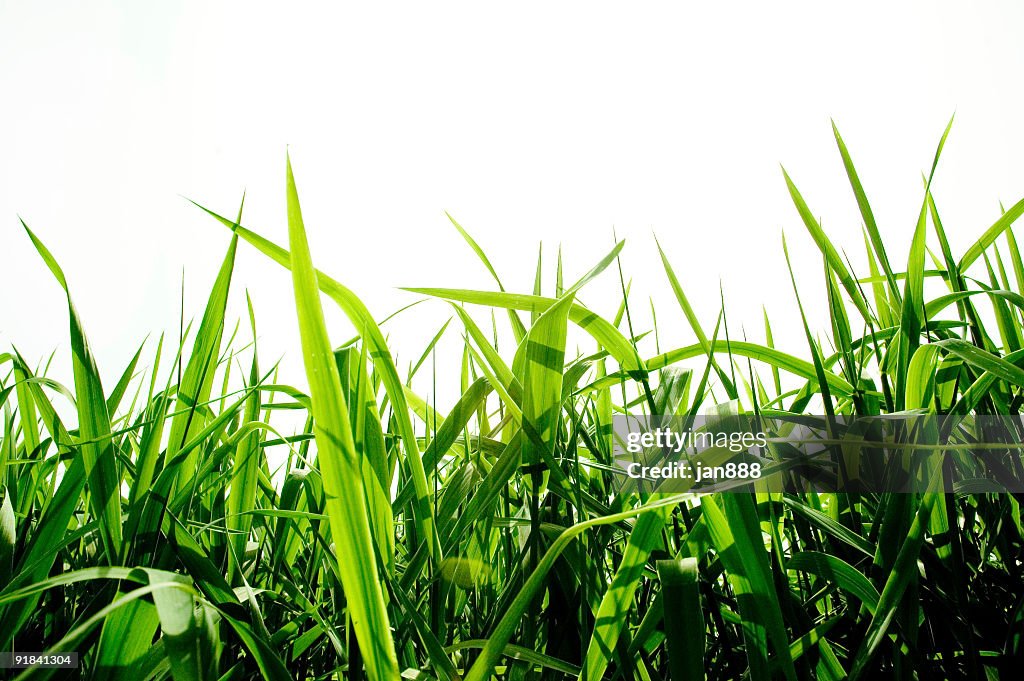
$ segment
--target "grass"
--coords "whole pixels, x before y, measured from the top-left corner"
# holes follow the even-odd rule
[[[459,376],[462,396],[442,414],[416,393],[403,381],[378,324],[353,291],[314,267],[290,163],[287,170],[288,248],[270,242],[233,219],[205,210],[231,232],[230,245],[197,328],[182,329],[181,341],[144,344],[112,384],[98,371],[62,269],[31,228],[24,229],[67,296],[74,382],[62,385],[12,349],[0,355],[0,490],[0,649],[79,651],[77,678],[100,679],[585,679],[1015,679],[1024,650],[1024,544],[1019,495],[930,488],[921,493],[752,493],[647,495],[615,485],[612,415],[654,413],[691,417],[706,410],[847,416],[913,412],[951,415],[964,425],[980,414],[1019,414],[1024,401],[1024,263],[1009,226],[1024,212],[1024,201],[1013,205],[962,254],[952,253],[930,187],[948,127],[926,181],[911,249],[904,260],[892,259],[839,130],[834,136],[863,221],[867,272],[857,272],[820,226],[790,175],[783,176],[798,217],[822,254],[823,288],[831,314],[826,342],[804,320],[806,347],[776,349],[767,316],[764,344],[730,337],[724,309],[714,327],[702,327],[664,250],[661,264],[680,309],[656,312],[685,318],[697,342],[650,353],[658,329],[634,328],[617,245],[591,270],[567,285],[559,256],[554,299],[541,295],[541,262],[532,294],[508,293],[481,246],[452,220],[499,290],[412,289],[418,295],[449,302],[457,317],[424,344],[425,359],[443,333],[462,335],[462,363],[440,369]],[[247,331],[230,333],[225,317],[237,249],[252,247],[291,272],[308,395],[261,362],[251,303]],[[579,302],[578,293],[597,276],[621,277],[623,294],[605,318]],[[336,347],[324,325],[323,298],[343,310],[359,336]],[[566,353],[572,326],[591,337],[589,355]],[[67,672],[35,668],[16,678],[58,678]],[[498,319],[517,343],[499,350]],[[1021,460],[1007,453],[1001,461],[1020,478]],[[166,375],[139,366],[159,367],[167,354],[174,358]]]

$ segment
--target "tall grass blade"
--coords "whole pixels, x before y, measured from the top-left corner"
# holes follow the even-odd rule
[[[417,493],[415,510],[416,522],[432,556],[440,560],[440,547],[429,501],[431,494],[428,485],[405,394],[405,389],[383,335],[372,316],[361,300],[349,289],[317,269],[315,280],[320,289],[344,312],[365,342],[369,345],[370,356],[393,405],[393,413],[404,448],[412,479]],[[279,264],[288,269],[292,267],[289,251],[276,245],[257,234],[199,205],[195,204],[253,246]]]
[[[287,165],[287,186],[289,237],[292,276],[305,366],[311,392],[313,417],[318,449],[317,457],[322,475],[331,532],[335,544],[339,571],[349,612],[369,678],[373,681],[392,681],[400,676],[387,612],[374,558],[375,553],[368,520],[360,457],[355,448],[339,377],[327,333],[317,285],[317,274],[313,267],[290,161]]]
[[[69,288],[62,270],[52,255],[22,220],[22,225],[36,249],[64,291],[67,298],[70,323],[70,333],[79,422],[79,439],[83,442],[78,447],[87,477],[93,516],[99,521],[99,530],[104,546],[106,564],[116,564],[120,558],[122,521],[119,483],[120,479],[105,397],[96,363],[88,344],[76,309],[72,302]]]

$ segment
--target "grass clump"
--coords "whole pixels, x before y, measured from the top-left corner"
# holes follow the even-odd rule
[[[964,424],[980,414],[1018,415],[1024,399],[1024,265],[1010,226],[1024,211],[1024,201],[1012,206],[961,255],[951,251],[930,186],[948,129],[939,143],[906,262],[891,260],[846,145],[834,134],[864,225],[868,272],[856,273],[822,229],[788,173],[784,179],[801,221],[821,251],[832,352],[805,325],[807,346],[776,349],[767,317],[764,344],[729,338],[722,316],[712,330],[701,327],[666,252],[660,253],[667,280],[698,342],[651,355],[648,329],[632,329],[627,288],[607,318],[582,305],[578,293],[618,260],[622,242],[572,285],[565,285],[559,261],[555,298],[532,294],[508,293],[482,249],[462,227],[452,222],[497,282],[498,291],[412,289],[452,304],[464,343],[460,366],[461,396],[441,414],[402,380],[379,326],[355,293],[320,270],[309,250],[290,163],[287,172],[288,250],[214,211],[206,211],[231,231],[230,244],[199,325],[172,348],[161,338],[152,351],[141,347],[111,387],[101,379],[61,267],[27,225],[26,233],[67,295],[74,380],[68,386],[44,375],[14,349],[0,355],[0,489],[0,649],[79,652],[78,679],[563,679],[836,679],[1013,678],[1024,647],[1024,554],[1019,495],[931,488],[921,493],[757,493],[648,495],[616,486],[612,415],[654,413],[689,417],[716,405],[734,412],[844,416],[913,413],[952,415]],[[226,333],[226,308],[239,241],[291,272],[309,394],[278,379],[276,367],[261,364],[251,303],[248,343]],[[321,293],[344,312],[359,334],[353,342],[332,346],[324,322]],[[567,338],[575,325],[593,340],[587,356],[567,354]],[[515,350],[499,351],[495,311],[507,319]],[[34,668],[17,678],[55,678],[64,671]],[[999,460],[1020,478],[1019,451]],[[283,426],[282,411],[305,422],[296,432]],[[166,376],[156,369],[167,352],[175,357]],[[75,422],[65,422],[59,402],[71,405]],[[929,296],[926,279],[945,289]],[[425,346],[428,355],[448,324]],[[492,311],[481,328],[480,308]]]

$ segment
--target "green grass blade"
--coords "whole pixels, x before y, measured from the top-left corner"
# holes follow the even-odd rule
[[[878,605],[879,593],[866,577],[862,573],[837,556],[815,551],[803,551],[793,555],[787,563],[787,569],[805,572],[819,577],[834,584],[839,588],[858,599],[873,616]]]
[[[698,563],[696,558],[685,558],[677,560],[661,560],[656,563],[664,597],[664,607],[665,632],[668,651],[670,676],[673,681],[702,681],[705,677],[704,659],[706,638],[704,616],[700,601]]]
[[[721,368],[715,360],[711,345],[699,322],[693,309],[689,302],[667,257],[659,243],[657,245],[663,266],[674,294],[690,326],[697,338],[700,345],[704,349],[709,361],[725,387],[726,392],[731,395],[735,393],[736,389],[729,377]]]
[[[144,346],[140,346],[138,350],[124,371],[111,393],[106,402],[107,411],[109,415],[114,415],[131,381],[134,377],[134,372],[141,355]]]
[[[638,517],[631,532],[620,562],[610,585],[604,594],[597,612],[594,630],[586,654],[582,671],[579,677],[581,681],[595,681],[603,677],[626,624],[626,618],[636,591],[639,586],[652,551],[656,548],[662,537],[662,531],[673,509],[669,507],[663,507],[644,514]],[[677,414],[690,376],[688,372],[672,371],[662,373],[662,380],[653,399],[660,415],[672,416]]]
[[[230,490],[227,500],[228,558],[228,580],[237,585],[242,582],[242,563],[244,559],[252,522],[251,517],[243,513],[254,508],[255,504],[261,459],[260,440],[260,431],[256,430],[240,441],[235,452]],[[248,386],[255,386],[260,380],[258,354],[256,344],[256,323],[251,300],[247,293],[246,297],[253,340],[253,354],[248,381]],[[261,392],[255,389],[246,401],[244,420],[249,423],[258,421],[261,402]]]
[[[479,656],[465,677],[466,681],[484,681],[491,678],[495,665],[504,653],[505,648],[518,626],[519,622],[529,605],[544,583],[547,575],[569,544],[590,529],[622,521],[659,508],[674,506],[691,497],[689,494],[678,494],[623,512],[602,516],[578,523],[564,530],[548,548],[541,560],[495,626]]]
[[[875,612],[864,639],[854,658],[849,677],[850,681],[856,681],[867,672],[867,668],[887,634],[908,585],[918,574],[917,559],[924,540],[924,531],[927,524],[938,493],[936,491],[941,483],[942,475],[936,467],[930,473],[930,481],[929,490],[924,496],[883,588]]]
[[[985,250],[995,242],[1001,234],[1007,230],[1024,212],[1024,199],[1021,199],[1007,211],[986,230],[983,234],[962,256],[958,264],[958,269],[964,273],[982,254]]]
[[[869,309],[855,280],[832,243],[822,229],[818,221],[811,212],[802,196],[788,174],[783,167],[782,171],[793,202],[806,228],[825,257],[830,269],[835,272],[853,303],[866,322],[871,320]]]
[[[749,496],[741,493],[732,493],[704,499],[701,506],[714,544],[725,568],[729,582],[737,596],[737,604],[742,618],[741,627],[745,638],[750,677],[754,681],[770,678],[769,666],[770,648],[773,648],[786,678],[792,681],[796,679],[796,674],[789,652],[789,643],[782,617],[777,593],[771,575],[759,524],[753,502]]]
[[[287,165],[287,183],[289,238],[292,276],[305,366],[310,387],[319,461],[325,492],[331,532],[339,558],[338,566],[351,618],[369,677],[374,681],[395,681],[399,672],[387,611],[377,571],[362,480],[360,456],[355,449],[337,368],[327,333],[317,285],[317,277],[310,254],[290,161]]]
[[[902,303],[893,273],[874,215],[851,157],[834,121],[832,121],[832,127],[837,146],[840,152],[846,172],[863,220],[865,229],[878,262],[884,273],[889,286],[889,291],[898,305]]]
[[[120,561],[122,521],[119,484],[120,480],[105,397],[96,363],[89,346],[63,272],[51,254],[24,222],[21,222],[36,249],[66,293],[69,313],[72,356],[78,407],[80,450],[89,486],[92,511],[100,524],[100,532],[106,552],[106,563],[115,564]]]
[[[213,286],[194,342],[192,351],[177,389],[177,414],[171,421],[168,438],[168,457],[172,456],[204,426],[208,412],[199,407],[210,399],[222,340],[226,307],[237,247],[238,236],[233,235],[226,254]],[[193,483],[198,460],[198,454],[185,460],[179,471],[180,486]]]
[[[813,363],[765,346],[744,341],[731,340],[727,343],[723,341],[716,341],[711,344],[713,352],[729,352],[735,355],[757,360],[796,376],[807,379],[817,381],[818,376]],[[654,371],[691,358],[704,355],[704,348],[697,344],[670,351],[644,361],[649,370]],[[854,388],[843,378],[830,372],[825,372],[823,379],[828,388],[844,396],[852,395]]]
[[[1024,387],[1024,371],[1006,358],[1002,358],[987,352],[970,343],[957,339],[946,339],[933,344],[959,357],[969,364],[995,377],[1006,381],[1014,385]],[[1017,355],[1022,354],[1019,350]]]
[[[569,313],[569,319],[589,334],[620,363],[624,370],[632,374],[645,373],[647,369],[637,357],[633,345],[612,324],[578,303],[573,303]],[[555,304],[556,300],[531,295],[476,291],[457,289],[425,288],[407,288],[408,291],[448,300],[494,307],[542,313]],[[578,288],[579,281],[571,290]]]
[[[911,359],[920,343],[920,337],[926,321],[925,316],[923,286],[924,278],[926,219],[926,208],[922,206],[913,238],[908,262],[901,315],[899,327],[898,346],[895,371],[896,381],[896,398],[895,407],[897,411],[903,410],[905,406],[907,373]]]
[[[346,315],[369,348],[371,358],[393,405],[393,412],[403,444],[417,494],[416,505],[416,521],[434,559],[440,559],[440,546],[429,501],[432,493],[429,489],[405,394],[405,389],[383,335],[369,311],[360,299],[349,289],[320,271],[315,269],[315,281],[321,290],[332,299]],[[292,268],[289,251],[276,245],[257,234],[199,205],[195,204],[263,253],[285,268]]]
[[[446,215],[453,225],[470,247],[476,254],[495,280],[501,292],[506,290],[492,265],[482,249],[478,244],[468,233],[451,215],[446,212]],[[517,345],[526,337],[526,329],[515,310],[509,308],[507,311]]]

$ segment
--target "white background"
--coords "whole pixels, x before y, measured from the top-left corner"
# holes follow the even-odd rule
[[[706,326],[714,325],[721,279],[733,335],[761,339],[761,306],[765,305],[787,350],[807,356],[779,240],[785,228],[811,325],[826,330],[820,259],[791,205],[778,164],[784,164],[831,235],[865,275],[860,220],[833,141],[829,118],[835,118],[854,157],[897,270],[901,267],[922,197],[922,177],[950,115],[957,117],[934,188],[954,250],[966,248],[1008,205],[1024,196],[1021,4],[1005,3],[760,3],[350,3],[345,7],[293,3],[273,9],[255,3],[0,2],[0,351],[14,345],[31,361],[58,351],[53,374],[70,383],[66,308],[60,291],[23,233],[16,216],[21,214],[63,265],[109,388],[145,335],[177,334],[181,275],[185,272],[185,315],[198,318],[230,235],[183,199],[184,195],[232,217],[244,188],[248,192],[243,224],[285,244],[284,155],[290,147],[316,264],[357,291],[379,319],[414,298],[396,286],[493,287],[492,281],[443,216],[446,209],[477,237],[511,290],[530,292],[538,242],[545,241],[546,293],[551,293],[556,248],[562,244],[569,282],[612,247],[612,229],[628,241],[622,266],[633,279],[637,331],[649,328],[647,296],[656,299],[663,349],[694,342],[665,281],[651,234],[657,234]],[[302,385],[295,320],[288,273],[242,244],[234,281],[231,320],[244,314],[244,288],[253,294],[265,358],[287,353],[285,381]],[[387,326],[401,366],[413,361],[448,313],[442,303],[430,303]],[[618,276],[610,271],[580,297],[597,312],[614,314]],[[339,313],[329,313],[333,341],[352,334]]]

